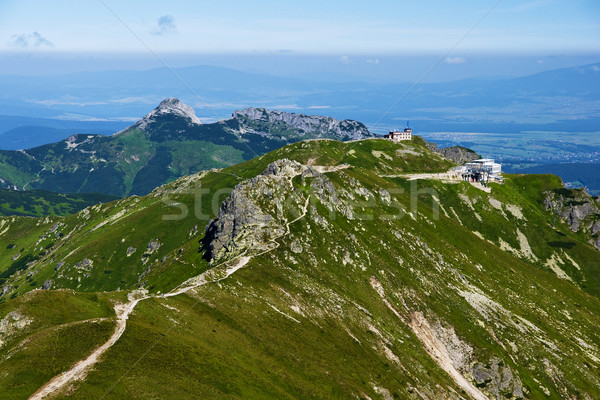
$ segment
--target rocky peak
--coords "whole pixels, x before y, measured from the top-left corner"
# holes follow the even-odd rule
[[[146,128],[149,123],[155,122],[157,118],[166,114],[173,114],[185,118],[192,124],[201,124],[201,122],[195,114],[193,108],[183,103],[178,98],[169,98],[164,100],[153,110],[147,115],[135,124],[135,126],[142,130]]]
[[[291,180],[296,176],[303,174],[313,176],[317,173],[308,167],[295,161],[287,159],[282,159],[269,164],[262,174],[238,184],[227,199],[222,204],[217,217],[207,225],[204,246],[210,259],[217,260],[266,250],[272,245],[271,241],[285,232],[289,216],[289,208],[295,210],[294,215],[299,214],[304,200],[302,194],[294,190]]]
[[[299,136],[306,136],[306,138],[334,137],[343,140],[352,140],[361,139],[376,136],[369,131],[365,125],[357,121],[351,120],[339,120],[331,117],[323,116],[308,115],[304,114],[250,107],[242,110],[238,110],[234,111],[233,116],[246,130],[256,133],[270,133],[268,132],[256,132],[257,127],[252,123],[269,123],[276,126],[287,125],[290,129],[295,129],[299,131]]]

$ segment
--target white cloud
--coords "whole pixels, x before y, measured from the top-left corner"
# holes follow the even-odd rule
[[[165,15],[160,17],[157,21],[157,25],[151,33],[155,35],[162,35],[176,32],[177,28],[174,17],[170,15]]]
[[[352,62],[350,58],[351,57],[346,56],[342,56],[341,58],[340,56],[340,62],[343,64],[350,64]]]
[[[462,64],[467,63],[467,59],[462,57],[446,57],[444,61],[445,63],[450,64]]]
[[[379,59],[375,58],[376,59],[367,59],[366,62],[369,63],[374,64],[378,64],[380,63]]]
[[[10,43],[12,46],[25,48],[32,47],[54,47],[53,43],[44,37],[36,31],[29,34],[24,34],[12,35]]]

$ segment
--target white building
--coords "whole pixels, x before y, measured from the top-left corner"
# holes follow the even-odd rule
[[[494,162],[494,159],[477,159],[479,160],[474,160],[464,165],[470,170],[488,173],[491,175],[496,175],[501,173],[501,164]]]
[[[411,140],[412,138],[412,130],[411,128],[407,128],[403,130],[405,131],[394,130],[396,131],[391,131],[386,135],[384,135],[385,138],[391,140],[395,142],[407,140]]]
[[[504,180],[501,175],[501,164],[495,163],[495,159],[477,159],[455,169],[456,173],[462,175],[463,179],[472,181],[473,182],[486,182],[492,179],[500,183]]]

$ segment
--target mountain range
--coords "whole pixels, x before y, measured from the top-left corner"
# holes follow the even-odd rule
[[[162,101],[153,111],[130,127],[111,136],[84,134],[73,135],[61,141],[25,150],[0,150],[0,182],[3,187],[21,190],[40,189],[66,193],[98,192],[118,196],[148,193],[158,186],[175,179],[202,170],[229,166],[260,155],[289,143],[305,139],[328,138],[342,140],[353,140],[375,137],[362,123],[349,120],[340,121],[330,117],[312,116],[267,110],[263,108],[248,108],[234,112],[232,118],[209,124],[202,124],[190,107],[173,98]]]
[[[486,188],[447,173],[456,164],[432,150],[422,138],[401,142],[372,139],[344,142],[323,139],[295,142],[239,164],[181,177],[146,194],[95,205],[68,217],[0,217],[0,317],[0,388],[4,399],[95,398],[201,398],[210,399],[285,398],[440,399],[569,398],[592,399],[600,397],[600,275],[599,202],[584,191],[565,189],[553,175],[506,175],[503,185],[492,183]],[[166,138],[178,128],[164,123]],[[266,118],[267,111],[243,112]]]
[[[134,121],[145,114],[150,107],[166,97],[175,96],[198,109],[200,119],[214,121],[226,118],[233,109],[258,106],[308,114],[324,109],[335,118],[360,120],[379,134],[394,128],[408,119],[422,132],[521,132],[538,130],[595,132],[598,125],[598,102],[600,98],[600,63],[546,71],[524,77],[489,80],[467,79],[451,82],[421,83],[415,86],[411,82],[386,84],[354,80],[345,82],[275,76],[210,66],[199,66],[171,69],[161,68],[144,71],[110,71],[41,76],[0,76],[0,114],[4,116],[20,116],[25,120],[16,126],[7,123],[5,129],[0,118],[0,149],[23,149],[31,145],[1,140],[3,135],[20,126],[36,126],[38,134],[46,126],[51,127],[46,120],[31,121],[31,117],[52,119],[68,124],[76,120],[87,120],[93,123],[95,129],[105,129],[108,122],[126,127],[124,120]],[[30,144],[41,138],[34,132],[26,139]]]

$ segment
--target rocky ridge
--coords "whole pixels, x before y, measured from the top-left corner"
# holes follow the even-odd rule
[[[481,156],[472,150],[461,146],[453,146],[445,148],[439,148],[436,143],[429,143],[429,141],[427,145],[430,150],[443,156],[451,160],[457,164],[464,164],[473,160],[481,158]]]
[[[357,140],[376,136],[370,132],[365,125],[357,121],[351,120],[338,120],[332,117],[309,115],[304,114],[250,107],[242,110],[238,110],[233,113],[233,119],[238,121],[243,129],[253,133],[271,134],[262,125],[256,125],[262,123],[279,125],[286,129],[297,129],[299,138],[331,138],[341,140]]]
[[[303,202],[301,194],[295,191],[291,180],[298,175],[305,177],[319,175],[316,171],[297,162],[286,159],[282,159],[268,165],[262,174],[251,179],[238,184],[221,206],[217,217],[207,225],[205,238],[209,259],[214,260],[219,260],[225,257],[231,258],[249,251],[262,251],[267,250],[271,240],[285,232],[285,223],[290,219],[290,215],[299,213]]]

